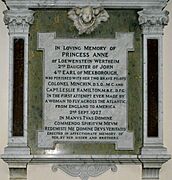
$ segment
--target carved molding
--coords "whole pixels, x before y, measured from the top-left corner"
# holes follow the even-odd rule
[[[76,6],[83,7],[85,7],[89,5],[95,7],[101,6],[107,8],[115,8],[119,9],[122,8],[136,9],[140,9],[150,7],[160,7],[161,9],[164,8],[169,0],[141,0],[143,1],[135,0],[97,0],[87,1],[69,0],[26,0],[19,0],[21,1],[15,0],[6,0],[6,3],[8,7],[13,8],[19,8],[23,7],[32,8],[41,8],[39,7],[48,8],[72,8]]]
[[[117,168],[115,164],[91,164],[85,163],[83,164],[54,164],[52,167],[52,171],[55,172],[59,169],[60,169],[69,175],[75,177],[80,177],[81,180],[88,180],[90,176],[91,177],[96,177],[104,173],[110,169],[111,169],[112,172],[117,172]]]
[[[155,9],[148,9],[150,10],[145,10],[138,12],[139,16],[139,23],[141,26],[143,30],[143,32],[144,34],[149,33],[149,34],[153,33],[160,34],[158,33],[162,34],[163,32],[163,30],[164,26],[168,24],[169,20],[169,12],[165,10],[163,11]]]
[[[108,20],[109,16],[107,12],[107,11],[102,8],[95,8],[87,6],[82,8],[77,7],[69,11],[68,14],[69,18],[74,21],[74,24],[77,29],[78,29],[80,35],[84,33],[89,34],[94,31],[101,22],[106,22]]]
[[[142,174],[142,178],[143,180],[152,179],[157,179],[158,180],[159,178],[159,173],[160,169],[158,168],[148,168],[144,169],[143,167]]]
[[[10,176],[10,180],[18,180],[16,179],[21,180],[27,180],[27,169],[25,168],[16,168],[18,169],[14,168],[10,168],[9,170],[10,174],[9,172]]]
[[[32,24],[34,20],[33,13],[34,15],[34,11],[28,10],[7,10],[5,11],[4,12],[4,19],[5,25],[7,25],[10,34],[13,33],[27,33],[29,32],[29,28],[30,24]]]

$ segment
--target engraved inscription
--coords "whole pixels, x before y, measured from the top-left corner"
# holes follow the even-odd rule
[[[38,41],[38,48],[44,50],[44,87],[43,91],[44,95],[44,129],[38,132],[38,146],[46,148],[52,147],[55,143],[75,143],[112,143],[116,144],[116,149],[133,149],[133,133],[128,131],[127,98],[127,61],[128,51],[133,50],[133,33],[117,33],[116,39],[56,39],[54,33],[39,33]]]

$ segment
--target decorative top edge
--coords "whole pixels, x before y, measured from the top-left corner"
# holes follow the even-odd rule
[[[48,1],[42,0],[2,0],[6,5],[8,7],[14,9],[21,8],[25,9],[32,8],[72,8],[77,6],[82,7],[89,6],[96,7],[113,8],[120,9],[118,8],[123,8],[142,9],[152,7],[158,7],[163,9],[167,4],[167,2],[170,0],[142,0],[144,1],[138,0],[98,0],[100,1],[94,0],[90,1],[80,0],[46,0]]]

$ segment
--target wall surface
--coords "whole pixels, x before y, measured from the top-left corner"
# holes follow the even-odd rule
[[[3,12],[6,8],[2,2],[0,2],[0,123],[0,154],[3,154],[4,148],[7,144],[8,109],[8,75],[9,77],[8,70],[9,66],[8,53],[8,31],[3,21]],[[164,105],[164,146],[168,148],[168,152],[172,154],[172,145],[171,141],[172,133],[171,129],[172,125],[171,117],[172,97],[172,79],[171,81],[172,73],[171,69],[172,67],[171,55],[172,47],[172,1],[170,1],[166,9],[171,12],[170,17],[170,21],[169,25],[165,28],[164,45]],[[31,165],[28,169],[28,180],[45,180],[49,179],[50,180],[58,179],[67,180],[79,180],[79,178],[71,177],[67,175],[60,170],[56,173],[52,173],[51,166],[47,165]],[[90,180],[109,180],[113,179],[128,180],[137,180],[141,179],[141,166],[136,165],[129,166],[123,165],[118,167],[118,172],[114,173],[110,171],[107,172],[101,176],[96,178],[90,178]],[[163,166],[160,173],[160,180],[171,180],[172,174],[172,159],[165,164]],[[0,180],[8,180],[8,168],[7,164],[0,160]]]

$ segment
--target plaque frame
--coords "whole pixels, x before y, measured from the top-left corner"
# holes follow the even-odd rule
[[[91,1],[65,0],[56,1],[52,0],[45,1],[43,0],[24,0],[20,1],[16,0],[6,0],[5,3],[8,10],[4,12],[4,21],[9,30],[9,42],[10,46],[9,51],[10,65],[9,94],[9,121],[8,140],[8,144],[1,158],[8,163],[10,172],[10,179],[14,179],[18,178],[23,179],[27,179],[27,165],[37,163],[48,163],[53,164],[52,170],[56,172],[57,168],[61,169],[72,176],[79,177],[84,180],[88,179],[90,176],[94,177],[99,175],[110,169],[115,173],[117,169],[115,164],[137,164],[142,165],[142,179],[146,180],[151,179],[159,179],[159,171],[161,168],[162,164],[169,160],[171,156],[167,153],[167,149],[163,145],[163,139],[162,135],[163,131],[163,112],[162,95],[163,89],[162,87],[163,83],[162,78],[163,50],[162,46],[163,36],[163,27],[168,24],[168,12],[162,9],[166,7],[168,0],[145,0],[141,1],[137,0],[101,0],[97,2],[96,0]],[[144,102],[144,106],[143,110],[144,114],[144,125],[143,146],[140,155],[56,155],[58,154],[50,155],[32,155],[28,146],[27,139],[28,106],[28,42],[29,28],[30,24],[34,23],[34,9],[39,8],[73,8],[76,7],[83,7],[89,6],[94,7],[101,7],[115,9],[140,9],[138,13],[139,15],[139,23],[142,28],[143,36],[143,57],[144,65],[143,69],[144,73],[144,92],[143,96]],[[24,135],[21,137],[12,136],[13,108],[13,42],[14,38],[22,38],[25,42],[24,51],[25,49],[24,62],[24,105],[23,109],[24,113],[23,119],[24,125]],[[148,137],[147,132],[148,119],[147,116],[148,107],[147,96],[148,98],[147,89],[147,65],[148,61],[147,54],[147,39],[158,39],[158,59],[159,75],[158,80],[159,86],[158,90],[159,94],[158,109],[159,109],[158,130],[158,137]],[[80,168],[77,167],[79,163]]]

